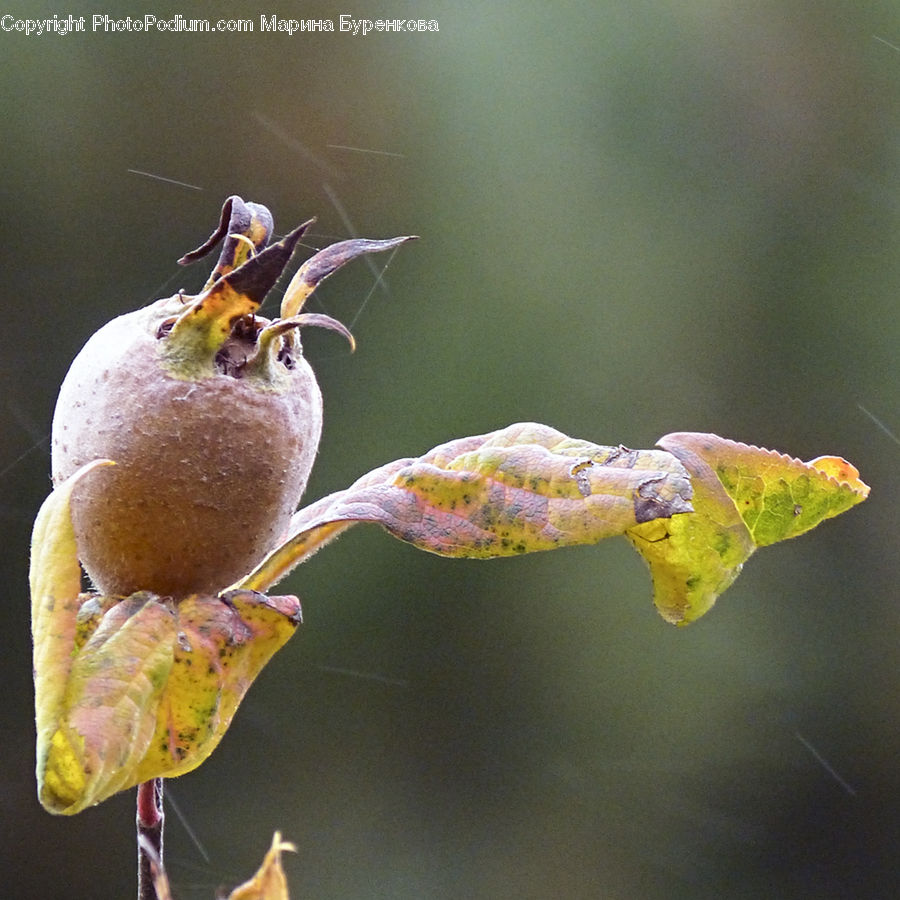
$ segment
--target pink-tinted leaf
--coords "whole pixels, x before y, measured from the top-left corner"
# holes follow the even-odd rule
[[[666,621],[684,625],[701,617],[733,582],[756,547],[797,535],[862,501],[869,492],[853,466],[839,457],[821,457],[806,464],[785,455],[706,434],[678,433],[665,436],[657,450],[639,451],[597,445],[567,437],[546,426],[524,422],[490,434],[450,441],[419,458],[398,460],[367,474],[346,490],[328,496],[294,515],[287,538],[239,586],[264,590],[345,529],[359,522],[375,522],[403,541],[445,556],[493,557],[588,543],[624,533],[650,565],[656,606]]]
[[[691,489],[687,472],[674,456],[661,450],[634,451],[623,447],[605,447],[568,437],[546,426],[523,422],[489,434],[459,439],[442,445],[420,457],[395,461],[364,476],[349,488],[325,498],[294,515],[288,539],[239,585],[246,588],[265,589],[345,528],[362,521],[380,524],[395,536],[422,549],[445,556],[496,557],[594,542],[624,533],[636,524],[691,511]]]
[[[258,673],[295,630],[300,614],[297,597],[269,597],[249,591],[232,591],[219,597],[192,595],[177,602],[143,591],[124,598],[82,595],[76,599],[77,623],[69,643],[70,669],[61,683],[65,694],[53,711],[38,709],[48,720],[46,747],[38,767],[39,797],[47,811],[72,815],[120,791],[155,777],[174,777],[193,769],[207,758],[225,733],[238,706]],[[36,642],[42,644],[53,638],[52,631],[37,631]]]

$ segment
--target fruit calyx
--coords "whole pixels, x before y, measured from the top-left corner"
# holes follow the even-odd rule
[[[217,263],[201,293],[193,296],[182,293],[159,303],[163,315],[155,334],[162,341],[161,356],[171,376],[192,381],[222,373],[242,378],[258,375],[267,380],[275,378],[274,363],[279,362],[291,369],[291,359],[301,351],[296,330],[306,326],[326,327],[343,335],[354,349],[356,344],[349,330],[336,320],[323,314],[299,314],[304,304],[320,282],[348,262],[363,254],[394,249],[415,236],[402,236],[385,240],[354,239],[343,241],[319,251],[300,267],[286,290],[281,307],[281,318],[273,321],[255,315],[262,301],[284,272],[300,240],[316,219],[306,221],[276,243],[267,246],[274,220],[266,207],[232,196],[226,199],[217,229],[199,248],[184,255],[178,262],[187,265],[209,254],[223,238],[224,244]]]

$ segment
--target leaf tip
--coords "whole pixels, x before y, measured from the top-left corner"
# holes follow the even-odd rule
[[[840,484],[845,485],[860,496],[860,500],[866,499],[870,491],[870,487],[860,479],[858,469],[848,461],[840,457],[832,456],[821,456],[809,461],[807,465]]]

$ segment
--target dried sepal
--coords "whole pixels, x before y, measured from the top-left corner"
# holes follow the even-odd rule
[[[276,831],[271,845],[260,867],[251,879],[235,888],[224,900],[289,900],[287,880],[282,866],[281,857],[284,852],[296,852],[296,847],[293,843],[282,840],[280,832]],[[158,854],[142,836],[139,840],[143,851],[148,854],[157,900],[177,900],[173,896],[168,878]]]
[[[236,194],[225,199],[218,224],[209,238],[196,249],[185,254],[177,261],[181,265],[187,265],[207,256],[224,238],[225,242],[218,261],[205,286],[204,291],[222,277],[240,266],[266,246],[274,228],[274,220],[268,208],[260,204],[244,201]],[[306,229],[311,221],[300,227]]]
[[[361,239],[352,239],[336,243],[321,250],[301,265],[286,289],[281,306],[281,317],[286,318],[293,317],[299,313],[308,298],[320,283],[344,265],[362,255],[395,249],[407,241],[416,239],[416,236],[401,236],[383,240]]]

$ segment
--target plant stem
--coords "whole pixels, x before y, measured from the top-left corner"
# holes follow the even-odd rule
[[[140,784],[137,790],[137,807],[136,818],[138,849],[138,900],[158,900],[153,876],[154,868],[158,871],[162,871],[164,814],[163,805],[163,778],[157,778]]]

